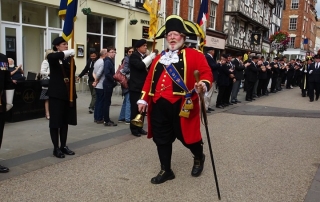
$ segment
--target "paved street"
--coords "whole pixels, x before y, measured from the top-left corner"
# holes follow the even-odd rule
[[[131,135],[127,125],[121,123],[116,127],[107,127],[93,123],[93,118],[88,112],[88,106],[90,95],[86,92],[78,93],[78,126],[69,127],[68,146],[76,152],[75,156],[68,156],[64,159],[58,159],[52,156],[52,145],[49,134],[48,123],[45,118],[14,123],[8,123],[5,127],[3,143],[0,153],[0,163],[9,167],[11,171],[6,174],[0,174],[0,194],[1,201],[48,201],[98,201],[143,202],[218,201],[212,169],[204,127],[202,128],[206,156],[205,169],[200,177],[195,178],[190,175],[193,159],[191,153],[178,141],[174,142],[172,168],[177,178],[160,185],[152,185],[149,180],[159,172],[159,164],[155,144],[144,136],[138,138]],[[260,98],[253,102],[245,102],[222,109],[208,115],[209,129],[220,187],[222,201],[227,202],[320,202],[320,173],[318,169],[320,160],[320,101],[311,103],[307,98],[301,98],[299,88],[295,88]],[[122,99],[120,95],[114,95],[112,100],[111,117],[116,122],[121,107]],[[239,100],[244,100],[244,94],[241,89]],[[212,105],[213,107],[217,94],[213,94]]]

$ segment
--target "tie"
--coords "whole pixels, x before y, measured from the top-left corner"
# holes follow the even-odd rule
[[[91,68],[95,67],[94,66],[94,61],[92,61],[90,67]]]

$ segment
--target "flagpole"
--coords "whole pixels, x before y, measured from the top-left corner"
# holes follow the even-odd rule
[[[69,94],[70,107],[73,107],[73,102],[74,80],[74,56],[71,56],[70,69],[70,73]],[[74,49],[74,24],[76,23],[73,23],[73,29],[71,39],[71,49]]]

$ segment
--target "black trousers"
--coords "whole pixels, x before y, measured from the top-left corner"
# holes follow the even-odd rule
[[[267,79],[259,79],[258,87],[257,90],[257,94],[258,96],[265,95],[266,95],[266,94],[268,83],[269,80]]]
[[[227,92],[227,87],[225,86],[219,86],[218,96],[217,97],[216,102],[216,106],[222,105],[224,103],[224,99],[225,95]]]
[[[224,93],[223,102],[224,103],[226,104],[230,102],[230,98],[233,86],[233,80],[229,80],[229,84],[226,88],[226,92]]]
[[[308,90],[308,94],[311,101],[315,100],[314,99],[314,94],[316,94],[316,99],[319,98],[320,90],[320,83],[318,82],[309,82],[308,85],[309,83],[308,88],[309,86]]]
[[[246,95],[246,99],[252,99],[253,97],[253,90],[255,82],[247,81],[247,86]]]
[[[272,77],[271,89],[270,90],[271,92],[276,90],[277,84],[277,77]]]
[[[157,102],[153,104],[151,113],[150,115],[152,132],[153,134],[153,140],[157,146],[158,154],[162,169],[169,171],[171,168],[172,144],[176,138],[180,140],[184,146],[188,148],[195,157],[202,158],[203,152],[203,144],[202,140],[198,142],[191,144],[187,144],[184,140],[181,128],[180,119],[179,113],[180,113],[181,100],[178,101],[172,104],[167,100],[161,97]]]
[[[139,92],[129,91],[130,95],[130,99],[131,111],[131,120],[133,120],[136,116],[137,115],[139,114],[137,102],[141,97],[141,92]],[[138,134],[139,132],[142,128],[143,127],[140,127],[136,126],[131,123],[130,124],[130,129],[132,134]]]

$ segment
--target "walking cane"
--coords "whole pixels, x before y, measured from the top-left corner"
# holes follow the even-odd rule
[[[209,148],[210,154],[213,170],[216,186],[218,198],[220,201],[221,199],[219,187],[218,180],[216,172],[214,160],[213,155],[210,138],[208,128],[207,114],[206,113],[204,100],[203,96],[203,92],[199,92],[199,94],[201,105],[201,111],[204,122]],[[199,71],[197,70],[195,70],[194,73],[195,78],[198,84],[199,80]]]

